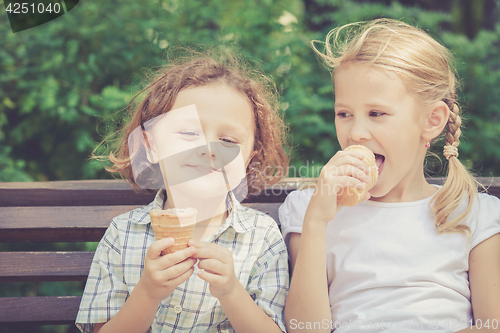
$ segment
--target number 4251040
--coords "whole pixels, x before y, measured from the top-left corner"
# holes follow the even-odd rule
[[[37,5],[33,3],[9,3],[5,11],[12,14],[41,13],[59,13],[61,9],[61,5],[57,2],[55,3],[50,3],[46,5],[42,3],[38,3]]]

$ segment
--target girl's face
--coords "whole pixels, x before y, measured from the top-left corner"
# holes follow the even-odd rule
[[[363,145],[372,150],[375,154],[379,171],[379,178],[374,188],[369,191],[372,196],[372,200],[387,201],[407,201],[414,196],[413,191],[423,189],[425,179],[423,172],[423,163],[425,155],[425,140],[422,136],[423,120],[422,114],[424,105],[414,95],[407,90],[404,84],[396,74],[375,69],[367,65],[355,63],[348,63],[339,68],[336,72],[334,78],[335,94],[336,130],[338,139],[342,149],[352,145]]]
[[[152,128],[150,137],[154,143],[156,158],[160,163],[164,178],[171,193],[178,193],[195,198],[203,198],[225,196],[229,190],[234,189],[246,175],[246,167],[253,155],[255,124],[252,108],[248,101],[239,93],[230,87],[220,84],[183,89],[177,96],[171,110],[161,116]]]

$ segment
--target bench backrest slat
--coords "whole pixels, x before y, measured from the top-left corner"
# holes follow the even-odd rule
[[[36,282],[47,281],[85,281],[88,275],[94,252],[84,251],[79,252],[0,252],[0,261],[1,265],[0,276],[0,282],[9,282],[32,281]]]
[[[155,193],[151,191],[147,192],[134,192],[131,187],[127,182],[119,180],[90,180],[86,181],[67,181],[45,182],[26,182],[0,183],[0,207],[9,207],[20,206],[24,207],[43,206],[91,206],[136,205],[144,206],[150,203],[154,197]],[[313,178],[302,178],[300,179],[292,178],[281,182],[268,189],[256,195],[250,195],[243,201],[248,203],[269,202],[283,202],[289,192],[296,189],[302,182],[314,180]]]
[[[89,207],[85,206],[79,207],[72,206],[56,207],[0,207],[0,242],[66,242],[99,241],[113,218],[140,206],[97,206]],[[281,203],[245,203],[244,205],[267,213],[278,222],[278,209]]]

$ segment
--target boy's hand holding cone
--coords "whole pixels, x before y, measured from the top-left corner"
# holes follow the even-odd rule
[[[190,238],[192,238],[196,222],[197,210],[194,208],[176,209],[171,209],[163,210],[155,209],[151,210],[149,214],[151,219],[151,223],[155,234],[156,241],[164,238],[171,237],[175,239],[175,244],[161,252],[162,255],[175,252],[188,247],[187,243]]]

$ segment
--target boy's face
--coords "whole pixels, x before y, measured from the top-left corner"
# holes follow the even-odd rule
[[[174,104],[171,110],[158,118],[148,133],[148,139],[152,145],[156,161],[159,161],[167,188],[175,188],[185,194],[198,198],[226,195],[228,191],[233,189],[245,178],[247,166],[253,154],[255,123],[253,112],[249,103],[243,96],[234,90],[224,85],[211,85],[182,90],[177,96]]]

